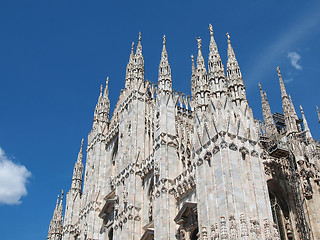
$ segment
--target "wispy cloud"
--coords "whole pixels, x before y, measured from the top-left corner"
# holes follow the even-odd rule
[[[274,67],[278,65],[277,59],[283,52],[287,48],[304,38],[305,38],[315,30],[313,29],[318,29],[320,25],[320,17],[319,12],[320,4],[314,6],[310,11],[305,13],[304,16],[293,23],[291,28],[288,28],[287,32],[282,32],[275,40],[275,41],[263,50],[260,57],[257,57],[257,59],[261,59],[252,70],[252,72],[249,72],[247,78],[248,80],[261,79],[266,72],[276,68]],[[249,82],[253,84],[253,81]]]
[[[291,78],[288,78],[290,79],[284,79],[284,82],[287,83],[291,82],[295,79]]]
[[[296,52],[289,52],[287,56],[289,59],[292,66],[298,70],[302,70],[302,66],[298,64],[298,62],[301,58],[301,56]]]
[[[10,159],[6,155],[0,146],[0,204],[21,204],[21,197],[27,195],[26,183],[31,174],[26,168],[25,166],[15,163]]]

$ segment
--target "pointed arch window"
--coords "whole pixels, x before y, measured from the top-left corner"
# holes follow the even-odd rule
[[[271,207],[274,223],[276,224],[280,237],[281,240],[293,240],[294,238],[291,222],[289,210],[289,207],[281,191],[279,186],[275,186],[275,184],[268,184],[269,188],[269,195]]]

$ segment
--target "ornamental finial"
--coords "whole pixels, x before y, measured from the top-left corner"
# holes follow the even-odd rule
[[[202,41],[200,37],[198,37],[197,40],[198,45],[198,49],[201,50],[201,41]]]
[[[63,190],[61,190],[61,203],[63,200],[64,193]]]
[[[280,70],[280,68],[281,67],[277,66],[278,77],[281,78],[282,78]]]
[[[131,52],[133,53],[134,49],[134,42],[132,42]]]
[[[139,32],[139,42],[141,42],[141,32]]]
[[[83,147],[84,139],[82,137],[81,144],[81,150]]]
[[[103,90],[103,85],[101,85],[100,88],[100,94],[102,94]]]
[[[166,36],[164,34],[163,39],[163,45],[167,44],[166,43]]]
[[[230,37],[229,33],[226,33],[227,39],[228,39],[228,43],[230,43]]]
[[[211,24],[209,24],[209,27],[210,35],[213,36],[213,28]]]

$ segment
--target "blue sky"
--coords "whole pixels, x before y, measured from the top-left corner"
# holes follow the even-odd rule
[[[106,76],[110,76],[110,96],[112,109],[124,85],[125,70],[129,55],[132,41],[136,41],[141,30],[146,78],[156,82],[162,46],[162,36],[166,33],[167,49],[173,77],[173,87],[178,90],[190,93],[191,60],[189,55],[197,53],[196,37],[202,37],[203,54],[207,62],[209,39],[208,23],[213,25],[215,38],[225,67],[227,49],[226,32],[230,33],[232,43],[245,81],[249,103],[253,110],[255,117],[262,118],[258,81],[267,93],[273,112],[282,111],[280,91],[276,70],[276,66],[280,65],[287,89],[291,96],[300,117],[299,104],[303,106],[309,125],[315,138],[320,139],[319,125],[315,106],[320,104],[319,98],[320,52],[320,1],[276,1],[272,0],[262,1],[165,1],[85,1],[79,0],[0,1],[0,117],[0,169],[7,174],[0,176],[0,225],[1,239],[7,240],[24,239],[45,239],[57,196],[62,188],[66,192],[70,188],[72,172],[82,137],[86,138],[91,128],[94,108],[98,98],[100,85],[105,83]],[[4,196],[3,190],[16,189],[10,196]]]

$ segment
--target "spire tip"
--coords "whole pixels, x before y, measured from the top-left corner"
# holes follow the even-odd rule
[[[201,43],[202,41],[200,37],[198,37],[197,40],[198,45],[198,49],[201,50]]]
[[[209,27],[210,35],[213,36],[213,28],[211,24],[209,24]]]
[[[167,36],[163,35],[163,45],[167,44],[166,43],[166,37]]]
[[[228,42],[229,44],[230,42],[230,36],[228,32],[226,34]]]

